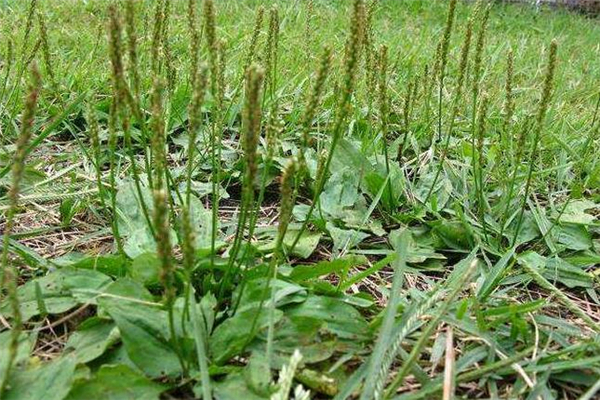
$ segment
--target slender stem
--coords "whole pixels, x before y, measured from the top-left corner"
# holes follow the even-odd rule
[[[534,139],[533,147],[530,156],[527,178],[523,198],[517,221],[515,232],[511,246],[514,247],[518,238],[521,228],[525,209],[528,198],[532,180],[534,166],[534,162],[537,150],[539,139],[539,130]]]

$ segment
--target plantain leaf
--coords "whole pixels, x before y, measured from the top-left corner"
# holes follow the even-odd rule
[[[128,367],[124,365],[104,365],[100,369],[91,379],[76,382],[73,387],[66,400],[87,400],[101,398],[104,400],[158,400],[160,395],[166,388],[165,386],[154,382]]]
[[[58,314],[66,312],[80,304],[88,302],[92,304],[96,302],[95,295],[104,288],[108,286],[112,281],[109,277],[99,272],[92,270],[65,268],[50,273],[45,276],[31,280],[18,288],[18,297],[22,316],[25,321],[40,314],[40,300],[42,301],[46,312],[50,314]],[[3,302],[0,306],[0,312],[4,315],[11,315],[9,302]],[[41,300],[36,293],[36,285],[41,290]]]
[[[269,313],[266,307],[253,306],[253,307],[240,310],[233,316],[227,319],[215,329],[209,340],[209,348],[213,358],[217,364],[221,364],[227,361],[235,355],[239,355],[252,340],[258,332],[267,327],[269,322]],[[283,314],[281,311],[276,309],[273,317],[275,323],[280,320]],[[252,327],[255,328],[253,333]]]
[[[115,322],[119,329],[126,352],[132,362],[150,378],[171,377],[179,375],[181,371],[181,366],[170,337],[167,312],[154,305],[150,305],[145,302],[130,300],[120,297],[105,297],[100,299],[99,303]]]
[[[115,325],[112,321],[101,319],[97,317],[92,317],[83,322],[73,334],[69,338],[65,346],[65,352],[73,352],[78,363],[86,363],[99,357],[112,345],[118,342],[120,338],[119,332]]]
[[[355,266],[367,264],[368,261],[365,256],[360,255],[352,255],[328,261],[322,261],[314,265],[302,265],[294,267],[290,275],[290,279],[296,282],[302,282],[335,273],[339,276],[345,276],[350,268]]]
[[[8,384],[9,388],[2,400],[61,400],[66,397],[71,387],[75,370],[76,362],[75,357],[71,356],[64,356],[47,363],[36,366],[30,369],[20,370],[16,370],[10,376]]]

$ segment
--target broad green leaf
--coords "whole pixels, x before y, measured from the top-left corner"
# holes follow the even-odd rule
[[[113,322],[108,320],[104,320],[96,317],[92,317],[83,322],[73,334],[69,338],[65,346],[66,353],[72,352],[75,358],[78,363],[86,363],[99,357],[111,346],[120,341],[120,335],[118,330]]]
[[[72,252],[51,261],[61,267],[69,267],[95,270],[110,276],[120,277],[125,275],[129,261],[125,256],[119,255],[110,255],[90,256],[85,254],[74,252]]]
[[[267,327],[269,323],[269,313],[267,307],[260,308],[257,306],[243,310],[239,310],[234,316],[227,319],[216,328],[209,339],[209,348],[213,359],[217,364],[221,364],[227,361],[235,355],[239,355],[252,340],[255,334]],[[283,314],[281,311],[276,309],[274,313],[274,321],[276,322],[280,320]],[[254,326],[254,333],[252,329]]]
[[[585,225],[565,224],[562,226],[555,226],[557,241],[567,249],[577,251],[589,249],[593,247],[593,241]]]
[[[34,349],[36,338],[36,334],[29,334],[21,333],[18,339],[17,350],[14,363],[19,364],[27,360],[31,351]],[[0,333],[0,381],[4,376],[7,369],[7,364],[9,356],[9,349],[13,332],[7,330]]]
[[[129,236],[134,232],[143,229],[149,229],[141,205],[142,200],[146,206],[150,216],[152,215],[153,207],[152,195],[149,189],[141,184],[141,191],[143,198],[139,199],[135,183],[131,180],[125,180],[119,185],[116,199],[117,203],[119,231],[121,235]]]
[[[319,232],[312,232],[306,229],[299,238],[293,252],[289,252],[300,231],[299,229],[292,225],[287,231],[283,240],[283,244],[288,254],[298,256],[302,258],[307,258],[311,256],[317,247],[323,235]],[[277,233],[275,229],[269,229],[262,232],[261,240],[255,249],[266,254],[274,251],[277,240]]]
[[[260,351],[258,352],[253,352],[244,371],[244,376],[249,387],[254,393],[265,396],[269,396],[269,386],[271,383],[271,370],[266,356],[264,352]]]
[[[105,309],[118,326],[124,346],[130,359],[150,378],[169,377],[178,376],[181,372],[181,366],[176,353],[171,343],[167,312],[155,306],[121,298],[105,297],[98,302]]]
[[[146,286],[151,286],[159,284],[159,277],[161,269],[161,264],[157,257],[156,253],[145,253],[137,256],[130,265],[128,269],[129,271],[129,275],[132,279],[141,283]]]
[[[432,191],[431,188],[434,183],[436,172],[435,168],[420,178],[414,190],[414,195],[420,202],[424,202],[428,194],[431,192],[429,198],[429,202],[433,209],[437,211],[443,209],[449,200],[453,190],[452,182],[448,178],[445,172],[440,173],[435,184],[435,186]]]
[[[293,252],[289,252],[300,230],[292,226],[287,231],[283,243],[285,248],[288,253],[305,259],[311,256],[317,247],[322,236],[320,232],[305,230],[300,237],[294,248]],[[257,249],[262,252],[266,253],[274,251],[277,239],[275,229],[271,229],[271,230],[264,232],[265,237],[263,242],[258,245]]]
[[[125,242],[123,247],[125,252],[130,258],[134,258],[140,255],[150,252],[156,252],[156,246],[155,241],[152,235],[150,230],[146,228],[141,228],[134,230],[130,231],[126,238]]]
[[[13,371],[8,382],[9,388],[2,400],[61,400],[65,398],[71,388],[76,364],[75,358],[71,356],[64,356],[49,362],[29,369]]]
[[[333,356],[336,351],[344,352],[348,350],[346,344],[341,342],[334,337],[326,330],[322,330],[324,322],[316,318],[310,317],[288,317],[285,313],[283,318],[277,323],[273,339],[273,353],[272,368],[280,368],[288,362],[290,357],[296,349],[300,350],[303,356],[303,362],[309,364],[318,363],[326,360]],[[266,336],[262,335],[254,341],[250,347],[253,351],[263,354],[266,352]]]
[[[433,247],[423,239],[417,240],[414,234],[411,233],[407,238],[408,242],[408,252],[406,262],[410,264],[422,264],[429,260],[446,260],[446,258],[443,254],[437,253]],[[402,228],[390,232],[388,239],[393,249],[397,251],[398,247],[399,238],[402,233],[406,231],[406,229]]]
[[[207,210],[197,197],[192,196],[190,205],[191,209],[191,224],[195,239],[195,247],[198,249],[211,249],[212,231],[212,213],[208,208]],[[219,221],[217,221],[217,229],[220,233]]]
[[[82,381],[77,381],[74,385],[66,400],[87,400],[99,398],[106,400],[158,400],[160,395],[167,387],[154,382],[128,367],[124,365],[104,365],[99,370],[91,379]]]
[[[106,350],[103,355],[95,359],[88,363],[88,364],[93,370],[97,370],[104,365],[124,365],[142,374],[144,373],[137,366],[129,357],[125,348],[122,343],[114,346]]]
[[[585,212],[592,209],[596,209],[600,208],[600,206],[593,202],[589,200],[576,200],[570,202],[566,207],[564,212],[560,217],[560,222],[566,222],[574,224],[587,225],[591,224],[598,219],[591,213]]]
[[[58,314],[66,312],[80,304],[88,302],[95,304],[95,295],[113,281],[109,277],[97,271],[81,269],[64,268],[50,273],[45,276],[31,280],[18,288],[18,297],[22,316],[25,321],[39,314],[39,300],[36,294],[36,284],[41,290],[43,303],[47,312],[51,314]],[[4,315],[11,315],[9,302],[3,302],[0,306],[0,312]]]
[[[592,277],[580,268],[572,265],[557,256],[552,258],[548,259],[543,275],[547,279],[551,281],[557,281],[571,288],[580,287],[593,288],[593,281]]]
[[[540,232],[531,212],[526,211],[523,215],[522,223],[519,232],[515,245],[519,245],[527,243],[539,237],[540,236]],[[517,222],[517,218],[514,218],[506,229],[505,236],[512,241],[515,235]]]
[[[354,172],[357,177],[363,177],[373,172],[373,168],[370,162],[363,153],[357,148],[361,145],[357,142],[353,143],[345,139],[341,139],[338,143],[332,161],[330,168],[330,171],[335,172],[346,168]]]
[[[533,251],[527,251],[517,256],[517,260],[521,263],[522,262],[526,262],[530,264],[534,268],[541,271],[545,266],[547,261],[546,257],[542,256],[538,253]]]
[[[544,278],[553,283],[558,282],[564,285],[572,288],[577,287],[592,287],[593,284],[591,276],[578,267],[572,265],[558,257],[548,258],[544,257],[533,251],[528,251],[517,257],[519,264],[526,263],[538,271]]]
[[[292,254],[300,257],[305,259],[311,256],[316,249],[322,236],[321,232],[313,232],[305,230],[300,237],[294,248]],[[290,249],[298,234],[300,230],[292,229],[288,229],[284,238],[283,242],[286,249]]]
[[[124,249],[128,256],[132,258],[144,253],[151,252],[155,252],[156,246],[148,222],[143,213],[142,202],[146,205],[149,217],[151,218],[153,207],[152,197],[149,189],[144,186],[141,187],[142,199],[139,199],[134,181],[126,180],[119,186],[117,194],[117,211],[119,232],[125,239]]]
[[[304,221],[307,217],[310,206],[306,204],[298,204],[294,206],[292,214],[297,221]],[[314,219],[314,214],[313,217]]]
[[[214,396],[216,400],[267,400],[271,397],[256,394],[248,385],[244,376],[242,373],[234,373],[226,376],[223,381],[214,383]]]
[[[351,267],[367,264],[367,260],[365,256],[354,256],[353,255],[335,259],[331,261],[322,261],[316,264],[300,265],[293,268],[289,278],[297,282],[301,282],[313,279],[335,273],[339,276],[345,276]]]
[[[344,218],[344,208],[353,206],[357,203],[359,196],[359,177],[356,172],[350,169],[342,169],[344,170],[334,172],[326,184],[323,191],[320,196],[320,203],[322,211],[335,218]]]
[[[102,297],[113,297],[117,299],[121,298],[125,301],[132,301],[151,302],[154,300],[151,294],[141,283],[129,278],[120,278],[108,285],[102,294]]]
[[[216,309],[217,309],[217,298],[211,293],[207,293],[209,294],[204,295],[201,300],[199,305],[202,316],[203,315],[206,326],[206,332],[212,332],[214,326]]]
[[[456,250],[465,250],[470,249],[471,240],[469,239],[470,235],[461,222],[457,221],[440,221],[432,221],[431,225],[435,234],[440,237],[448,248]]]
[[[342,248],[350,249],[358,245],[365,239],[370,236],[369,234],[359,231],[351,229],[343,229],[336,227],[332,222],[327,222],[326,227],[333,241],[334,249],[339,250],[344,249]]]
[[[211,182],[192,181],[192,189],[198,198],[203,198],[213,193],[213,187]],[[223,187],[219,185],[217,189],[220,199],[227,199],[230,197],[227,191]],[[182,184],[181,188],[183,189],[184,187]]]
[[[241,300],[239,299],[240,308],[238,310],[257,307],[262,302],[270,300],[271,296],[271,290],[275,291],[274,297],[276,307],[281,307],[290,304],[303,302],[307,296],[307,292],[305,288],[296,284],[277,279],[257,278],[248,281],[243,291]],[[238,303],[239,289],[234,295],[234,303]],[[269,289],[265,290],[267,284],[270,284]]]
[[[382,190],[382,187],[387,181],[384,176],[376,172],[372,172],[364,176],[364,187],[366,191],[370,196],[372,198],[376,196],[378,192]],[[394,192],[398,194],[401,192]]]
[[[289,307],[286,311],[286,316],[291,318],[302,317],[313,318],[322,321],[324,324],[323,328],[343,339],[362,340],[368,339],[370,336],[367,323],[361,314],[351,306],[336,298],[317,296],[313,295],[308,297],[306,301],[301,304]]]

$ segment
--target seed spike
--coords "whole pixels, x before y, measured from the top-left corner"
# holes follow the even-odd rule
[[[332,60],[332,49],[327,45],[324,49],[314,81],[313,87],[308,99],[303,119],[302,130],[302,150],[300,154],[300,170],[304,170],[306,166],[305,163],[304,152],[310,144],[310,139],[309,135],[313,123],[317,108],[320,104],[322,95],[325,87],[326,80],[330,72]]]
[[[253,186],[257,171],[257,149],[260,132],[262,112],[261,108],[260,95],[264,77],[264,70],[260,67],[256,65],[251,65],[246,74],[247,78],[246,81],[245,94],[246,98],[244,103],[243,118],[243,146],[246,162],[246,191],[253,191]]]
[[[254,54],[255,54],[259,36],[261,32],[261,29],[264,17],[265,10],[264,6],[260,6],[257,11],[255,18],[254,26],[251,38],[249,44],[248,49],[243,67],[244,75],[252,63],[254,59]]]

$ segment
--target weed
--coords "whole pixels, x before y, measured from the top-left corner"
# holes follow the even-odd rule
[[[594,398],[600,388],[598,277],[599,142],[597,38],[600,32],[595,21],[561,11],[486,2],[376,1],[329,2],[239,1],[89,1],[81,5],[57,0],[49,8],[35,0],[0,6],[0,34],[4,38],[0,68],[0,229],[3,242],[0,313],[0,398],[89,399],[104,393],[136,398],[413,399],[466,397],[515,398]],[[42,85],[35,65],[41,65],[46,84]]]

